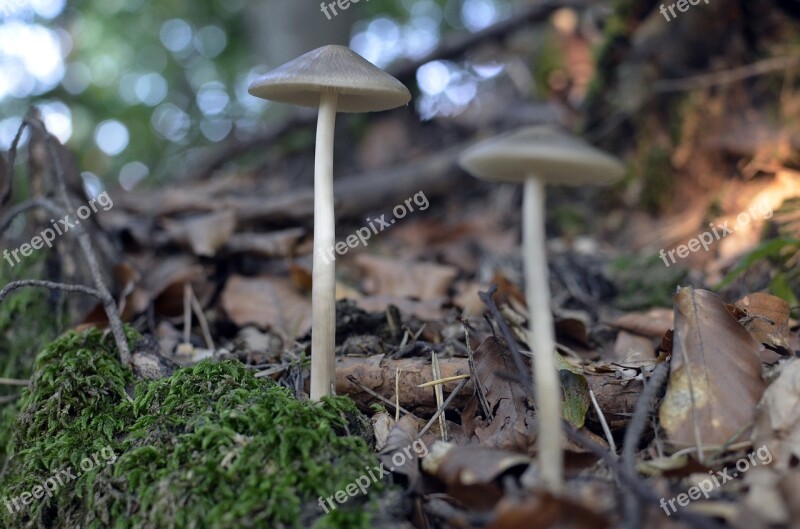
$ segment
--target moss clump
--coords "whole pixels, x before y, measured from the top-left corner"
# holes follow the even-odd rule
[[[57,336],[59,329],[65,322],[62,293],[46,291],[38,288],[28,288],[18,290],[6,298],[0,305],[0,378],[27,379],[31,376],[35,354],[43,345]],[[7,385],[0,385],[0,469],[6,462],[6,448],[10,440],[13,421],[20,409],[19,400],[14,398],[21,392],[19,387]],[[46,265],[43,252],[39,252],[30,257],[23,265],[9,267],[4,260],[0,266],[0,288],[15,280],[42,276],[41,271]]]
[[[257,379],[238,362],[203,362],[163,380],[134,382],[130,371],[118,363],[113,341],[94,331],[81,335],[70,333],[47,347],[38,358],[32,384],[23,399],[12,442],[13,455],[0,487],[0,500],[18,497],[64,469],[73,469],[77,478],[12,514],[4,505],[0,513],[0,526],[12,528],[35,527],[88,528],[145,528],[348,527],[369,527],[369,507],[357,496],[326,516],[318,504],[318,496],[330,496],[364,473],[364,467],[378,464],[364,439],[346,435],[351,426],[347,419],[360,415],[351,401],[340,396],[317,404],[295,400],[287,390],[268,380]],[[374,483],[369,493],[381,490],[381,483]]]

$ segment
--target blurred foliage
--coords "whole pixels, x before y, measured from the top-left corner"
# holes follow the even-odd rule
[[[167,0],[155,3],[138,0],[77,0],[69,3],[55,18],[47,19],[30,8],[16,19],[0,19],[0,27],[21,23],[51,30],[63,48],[64,79],[53,89],[31,97],[0,97],[0,117],[22,116],[30,104],[56,105],[71,124],[68,146],[80,155],[80,167],[107,181],[117,180],[123,167],[124,180],[129,187],[148,176],[159,182],[186,170],[188,162],[198,162],[201,151],[217,142],[250,137],[263,128],[266,103],[249,95],[246,90],[251,78],[260,73],[258,52],[248,33],[248,18],[255,9],[279,9],[280,3],[257,3],[244,0]],[[472,4],[486,4],[488,0],[371,0],[355,6],[364,21],[354,23],[351,36],[368,28],[367,20],[382,16],[402,25],[414,17],[422,17],[433,24],[436,34],[455,29],[464,30],[462,11]],[[98,134],[117,132],[117,148],[101,150],[97,140]],[[309,5],[309,16],[322,16],[314,3]],[[101,128],[112,119],[117,130]],[[0,59],[9,54],[0,41]],[[128,130],[127,142],[120,123]],[[48,0],[57,7],[58,0]]]

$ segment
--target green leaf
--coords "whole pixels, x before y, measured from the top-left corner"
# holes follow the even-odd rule
[[[566,370],[559,371],[564,392],[564,400],[562,404],[562,414],[565,420],[576,429],[583,427],[588,409],[590,404],[589,387],[585,376]]]

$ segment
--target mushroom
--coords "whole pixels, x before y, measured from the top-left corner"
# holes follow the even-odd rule
[[[312,270],[312,333],[310,398],[314,400],[335,393],[335,262],[325,257],[325,252],[335,244],[333,180],[333,145],[336,112],[371,112],[387,110],[407,104],[411,97],[407,88],[395,78],[381,70],[347,47],[334,45],[329,45],[311,51],[267,73],[250,84],[249,93],[257,97],[319,109],[316,140],[314,186],[314,234]]]
[[[554,360],[555,348],[553,323],[550,304],[545,232],[545,183],[576,186],[611,183],[621,178],[626,170],[618,159],[602,152],[581,140],[549,126],[534,126],[524,128],[486,140],[470,147],[462,153],[458,163],[473,176],[495,181],[508,181],[524,184],[523,212],[523,233],[524,267],[529,315],[528,341],[533,353],[533,371],[538,419],[538,458],[540,475],[543,487],[554,493],[561,492],[563,485],[563,453],[561,447],[561,425],[560,416],[561,390]]]

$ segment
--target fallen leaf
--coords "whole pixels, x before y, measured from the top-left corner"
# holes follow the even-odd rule
[[[519,500],[515,499],[511,496],[503,498],[498,504],[495,510],[497,515],[493,522],[486,529],[546,529],[550,528],[571,529],[603,529],[611,524],[609,520],[586,506],[566,497],[555,497],[543,491],[536,491]]]
[[[781,298],[760,292],[747,295],[735,302],[735,306],[745,311],[747,316],[742,323],[747,330],[751,332],[755,339],[766,346],[783,354],[788,354],[790,351],[789,347],[790,333],[789,327],[790,309],[789,304]]]
[[[384,446],[380,452],[379,457],[385,468],[392,472],[406,477],[409,482],[409,486],[414,487],[419,478],[419,457],[428,454],[427,446],[420,440],[416,439],[419,427],[413,416],[405,414],[394,426],[389,433]]]
[[[589,393],[589,386],[586,379],[583,375],[576,374],[566,370],[561,370],[559,373],[564,394],[564,399],[562,403],[562,414],[564,419],[576,429],[580,429],[584,425],[587,412],[590,406],[591,400]]]
[[[762,464],[754,467],[745,475],[745,482],[749,487],[745,501],[746,505],[768,523],[783,524],[800,517],[800,505],[796,502],[797,489],[793,487],[800,455],[800,360],[793,359],[783,365],[781,373],[766,390],[758,406],[752,439],[755,455],[759,456]]]
[[[300,240],[305,234],[305,230],[301,228],[291,228],[283,230],[264,234],[256,233],[237,233],[230,236],[225,247],[226,251],[233,254],[240,253],[249,253],[268,258],[293,256]]]
[[[226,245],[234,232],[237,222],[235,213],[230,210],[224,210],[211,213],[198,215],[179,220],[169,219],[163,219],[164,226],[174,242],[188,245],[196,256],[213,257],[219,249]]]
[[[486,339],[474,352],[475,375],[478,379],[493,417],[485,418],[478,415],[478,400],[475,396],[465,408],[462,414],[464,429],[467,436],[475,435],[483,446],[515,451],[525,453],[533,453],[535,449],[535,412],[529,403],[525,392],[518,382],[507,378],[508,375],[515,376],[517,370],[510,352],[504,345],[491,337]]]
[[[641,336],[653,338],[660,338],[670,329],[674,327],[674,314],[672,310],[665,308],[654,308],[643,312],[635,312],[626,314],[610,322],[610,326]]]
[[[385,295],[409,297],[421,300],[443,298],[447,293],[458,273],[456,267],[424,262],[403,262],[395,259],[364,254],[360,254],[356,259],[356,263],[359,267],[363,275],[363,289],[369,294],[375,295],[380,294]]]
[[[222,306],[226,313],[235,324],[241,327],[250,324],[256,325],[263,329],[280,333],[285,340],[291,339],[307,331],[311,323],[311,302],[299,294],[291,285],[289,280],[267,277],[248,278],[234,275],[228,280],[222,293]]]
[[[431,457],[423,461],[423,469],[446,485],[448,494],[474,509],[483,510],[491,509],[503,495],[502,476],[512,471],[522,474],[532,461],[530,457],[512,452],[474,445],[457,446],[446,443],[446,449],[442,449],[441,442],[437,441],[431,449]]]
[[[651,363],[656,359],[655,350],[655,345],[652,338],[634,334],[620,329],[617,335],[614,346],[612,359],[618,361],[622,364],[632,364],[636,362],[647,362]]]
[[[670,442],[676,445],[691,446],[702,444],[723,444],[752,421],[754,407],[764,391],[764,383],[761,377],[760,346],[729,312],[720,298],[712,292],[685,287],[674,296],[675,326],[673,349],[668,389],[660,408],[659,417]]]

